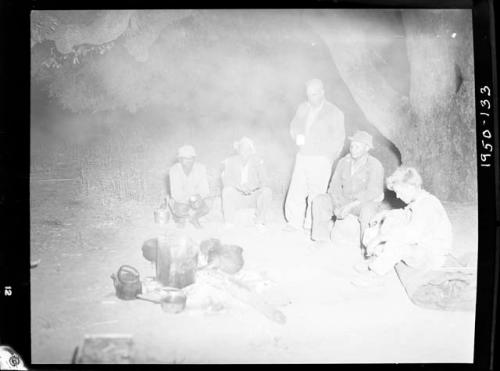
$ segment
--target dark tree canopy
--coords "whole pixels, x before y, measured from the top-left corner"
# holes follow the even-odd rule
[[[311,78],[311,61],[331,58],[331,70],[318,73],[328,82],[331,97],[357,125],[374,133],[393,144],[400,153],[402,162],[419,168],[432,191],[445,199],[476,200],[476,169],[471,12],[466,10],[434,11],[409,10],[405,11],[382,10],[370,11],[341,10],[329,12],[301,11],[255,11],[233,10],[212,12],[204,10],[150,11],[36,11],[32,13],[32,78],[64,107],[75,112],[94,112],[123,109],[133,112],[153,104],[164,105],[177,110],[191,110],[219,115],[227,114],[228,107],[240,106],[242,117],[253,119],[255,112],[266,112],[269,106],[282,106],[291,111],[300,99],[303,87],[298,82]]]

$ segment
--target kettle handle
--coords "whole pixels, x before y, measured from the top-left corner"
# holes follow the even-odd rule
[[[122,265],[119,269],[117,273],[118,280],[120,277],[120,273],[122,270],[126,270],[131,273],[138,277],[139,277],[139,273],[137,269],[129,265]]]

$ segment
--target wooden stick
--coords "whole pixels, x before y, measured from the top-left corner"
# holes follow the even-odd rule
[[[276,309],[265,301],[260,295],[252,291],[244,284],[222,272],[213,270],[204,270],[203,279],[206,283],[216,288],[227,292],[240,301],[254,308],[271,320],[280,324],[286,323],[286,316],[280,311]]]

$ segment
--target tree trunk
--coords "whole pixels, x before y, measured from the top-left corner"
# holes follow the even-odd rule
[[[400,145],[398,133],[408,125],[409,106],[407,97],[401,95],[393,89],[376,69],[374,61],[377,56],[373,51],[375,46],[363,27],[366,21],[356,17],[356,13],[351,11],[319,13],[308,19],[309,23],[313,29],[324,41],[343,79],[350,90],[356,102],[362,110],[367,118],[383,135],[394,143],[399,149]]]
[[[472,201],[477,200],[474,104],[474,89],[471,11],[466,10],[407,10],[401,12],[406,38],[406,45],[410,70],[410,89],[409,98],[395,91],[376,67],[376,61],[383,49],[380,39],[399,36],[384,29],[376,19],[380,16],[385,16],[383,12],[373,16],[376,22],[370,25],[370,19],[352,11],[319,13],[312,17],[306,17],[309,24],[324,40],[341,75],[356,101],[370,122],[400,150],[403,164],[416,167],[422,174],[425,187],[443,200]]]
[[[418,167],[423,177],[426,186],[442,199],[467,201],[475,201],[477,196],[476,181],[476,162],[474,104],[474,87],[472,37],[472,23],[470,10],[447,11],[410,10],[403,12],[403,23],[405,27],[411,73],[411,89],[410,93],[411,119],[411,126],[401,134],[403,145],[400,149],[404,163]]]

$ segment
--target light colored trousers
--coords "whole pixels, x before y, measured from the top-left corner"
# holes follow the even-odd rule
[[[332,161],[326,157],[320,156],[304,156],[297,152],[295,164],[285,204],[285,216],[289,224],[298,229],[304,228],[311,229],[311,207],[312,201],[318,194],[326,193],[331,175],[332,167]]]
[[[238,209],[245,208],[256,208],[256,223],[265,223],[268,210],[271,204],[272,198],[272,190],[267,187],[263,187],[249,195],[245,195],[239,192],[235,187],[224,187],[222,191],[222,205],[225,222],[232,223],[235,221],[235,216]]]
[[[331,227],[331,223],[335,208],[345,206],[335,203],[330,194],[320,194],[313,199],[312,212],[313,223],[312,228],[312,239],[316,241],[327,241],[330,239]],[[372,218],[383,208],[381,202],[372,201],[368,201],[360,204],[351,210],[350,214],[351,214],[357,217],[360,223],[361,234],[360,235],[362,240],[364,232]]]
[[[416,244],[408,245],[400,245],[387,241],[382,252],[382,253],[373,260],[369,265],[371,270],[380,275],[386,274],[393,269],[396,263],[403,261],[409,266],[415,268],[425,270],[430,270],[440,268],[446,262],[446,255],[435,253],[435,249],[427,248]]]

